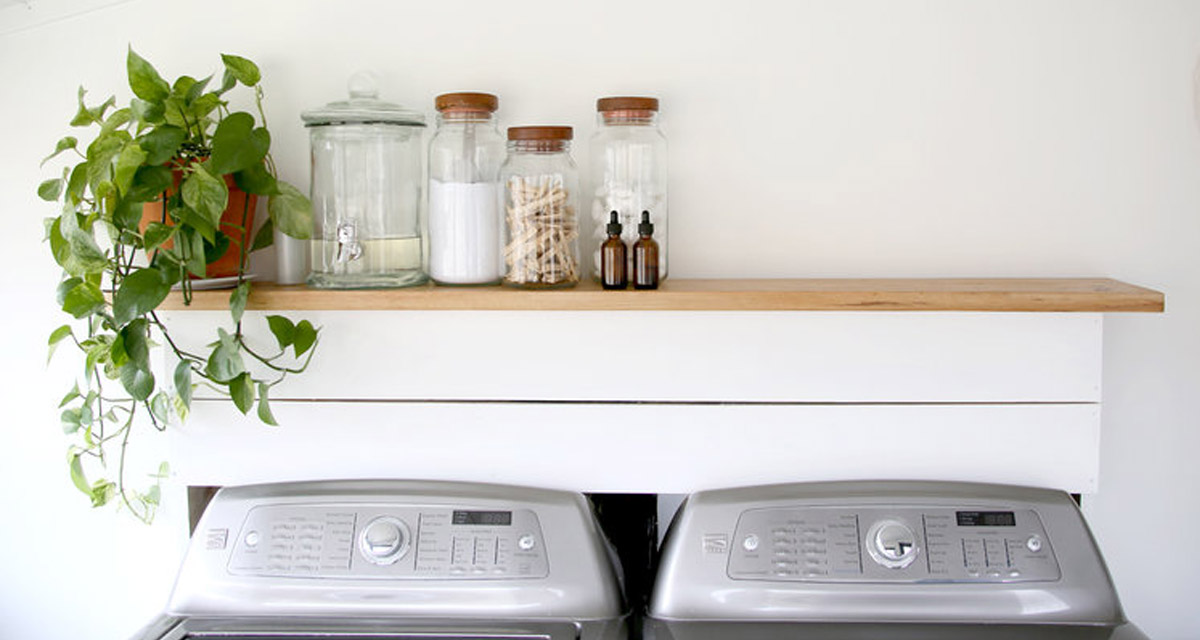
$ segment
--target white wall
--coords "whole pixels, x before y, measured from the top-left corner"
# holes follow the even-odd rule
[[[1104,443],[1100,491],[1086,508],[1130,615],[1157,639],[1200,636],[1192,583],[1200,562],[1172,549],[1191,550],[1189,532],[1200,527],[1197,398],[1200,380],[1200,136],[1193,113],[1193,74],[1200,51],[1200,2],[1073,1],[610,1],[585,3],[523,0],[442,2],[333,1],[165,3],[146,0],[37,0],[0,9],[0,123],[0,212],[11,253],[0,279],[5,307],[0,390],[7,446],[0,472],[0,637],[123,638],[163,604],[180,551],[178,503],[150,529],[107,511],[91,512],[69,483],[55,410],[66,368],[44,369],[44,337],[59,321],[51,299],[57,271],[38,240],[47,207],[33,195],[37,183],[52,173],[36,164],[68,130],[76,86],[129,99],[122,72],[128,42],[169,77],[218,71],[218,52],[236,52],[257,60],[264,70],[275,156],[285,178],[306,186],[307,143],[298,112],[342,96],[347,75],[366,66],[381,72],[390,99],[429,110],[435,93],[463,88],[498,92],[505,124],[567,123],[591,133],[593,100],[604,94],[647,93],[661,97],[673,154],[671,257],[674,276],[1111,276],[1166,291],[1167,314],[1110,317],[1106,323]]]

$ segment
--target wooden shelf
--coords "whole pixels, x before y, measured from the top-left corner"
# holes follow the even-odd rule
[[[1163,312],[1164,296],[1160,292],[1106,278],[1017,278],[987,279],[941,278],[937,279],[670,279],[655,291],[605,291],[589,281],[571,289],[523,290],[504,287],[440,287],[431,285],[402,289],[374,290],[324,290],[255,282],[247,308],[265,310],[488,310],[589,311],[618,310],[759,311],[973,311],[1024,312]],[[184,306],[181,295],[175,291],[164,304],[165,309],[226,310],[229,290],[195,291],[191,307]]]

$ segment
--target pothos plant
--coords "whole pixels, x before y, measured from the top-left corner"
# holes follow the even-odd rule
[[[246,269],[249,253],[272,244],[274,228],[296,238],[308,238],[312,223],[311,202],[293,186],[279,179],[272,159],[258,66],[244,57],[222,54],[224,70],[219,88],[209,89],[212,79],[181,76],[169,85],[153,66],[129,48],[126,62],[129,85],[134,95],[127,107],[116,108],[115,97],[89,107],[81,86],[72,126],[99,129],[85,146],[74,136],[63,137],[43,163],[70,151],[80,159],[37,187],[41,199],[62,204],[58,215],[45,219],[46,239],[63,275],[57,287],[57,302],[75,321],[54,329],[49,338],[50,354],[63,343],[73,344],[82,355],[82,371],[60,403],[62,427],[71,439],[67,455],[71,481],[97,506],[117,502],[146,523],[152,519],[160,500],[160,481],[168,473],[165,463],[143,483],[130,482],[126,468],[127,451],[137,429],[165,430],[172,421],[186,419],[197,384],[225,393],[243,414],[255,408],[263,423],[276,424],[269,403],[269,390],[290,375],[302,373],[311,361],[319,332],[310,322],[269,315],[266,320],[275,347],[251,348],[242,318],[251,288]],[[176,286],[187,304],[192,300],[193,278],[206,278],[210,265],[228,251],[236,251],[236,275],[229,301],[229,324],[216,328],[216,339],[198,350],[176,340],[156,311]],[[153,347],[161,345],[177,360],[168,386],[156,378],[150,359]],[[250,242],[253,197],[229,197],[238,191],[268,198],[269,218]],[[226,96],[239,85],[252,92],[257,114],[232,110]]]

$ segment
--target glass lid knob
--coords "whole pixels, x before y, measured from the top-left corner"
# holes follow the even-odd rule
[[[348,89],[351,99],[367,99],[374,100],[378,98],[379,94],[379,78],[374,72],[368,71],[360,71],[351,76],[348,82]]]

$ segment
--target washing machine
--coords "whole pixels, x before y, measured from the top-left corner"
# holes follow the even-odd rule
[[[667,535],[649,607],[647,635],[660,640],[764,640],[822,638],[826,640],[965,639],[1145,640],[1146,636],[1125,619],[1105,563],[1075,502],[1066,492],[989,484],[905,481],[808,483],[707,491],[692,495],[683,503]]]
[[[337,481],[226,487],[216,494],[199,522],[165,612],[133,638],[140,640],[219,639],[223,640],[388,639],[423,640],[617,640],[628,636],[618,568],[583,495],[564,492],[482,484],[398,481]]]

